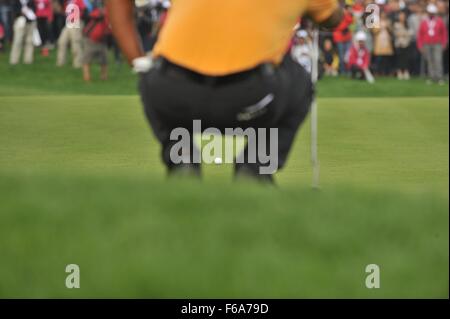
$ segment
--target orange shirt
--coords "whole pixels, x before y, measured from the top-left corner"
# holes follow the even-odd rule
[[[217,76],[235,73],[253,68],[262,63],[267,62],[280,63],[285,53],[295,25],[299,17],[307,13],[318,23],[329,18],[338,5],[338,0],[173,0],[169,15],[160,35],[154,50],[153,56],[163,56],[173,63],[203,74]]]

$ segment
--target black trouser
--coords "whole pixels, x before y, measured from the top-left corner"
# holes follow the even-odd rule
[[[417,47],[417,42],[413,41],[410,46],[411,50],[411,58],[410,63],[409,70],[412,75],[421,75],[422,56],[420,52]]]
[[[408,70],[410,62],[410,56],[411,50],[410,52],[410,47],[406,47],[404,48],[397,48],[396,56],[397,70],[404,71]]]
[[[50,25],[47,18],[37,18],[37,25],[41,39],[42,43],[42,46],[45,46],[50,40]]]
[[[388,76],[392,71],[392,56],[375,56],[376,66],[376,70],[379,75]]]
[[[355,65],[354,64],[351,68],[351,75],[353,79],[366,80],[366,77],[363,69]]]
[[[170,140],[170,135],[172,130],[179,127],[192,131],[193,120],[201,120],[203,129],[211,127],[217,128],[222,131],[226,128],[278,128],[278,168],[283,168],[297,132],[308,112],[313,98],[313,88],[310,75],[298,64],[286,57],[280,66],[263,65],[250,71],[223,77],[207,77],[176,66],[162,59],[157,60],[153,69],[140,77],[140,91],[146,115],[157,138],[162,145],[162,157],[166,166],[170,169],[174,166],[170,158],[170,149],[176,142]],[[273,97],[270,103],[253,115],[248,113],[248,107],[256,104],[269,97]],[[236,164],[237,171],[244,166],[254,172],[259,171],[260,163],[248,163],[244,154],[244,164]],[[199,151],[193,147],[192,154]]]

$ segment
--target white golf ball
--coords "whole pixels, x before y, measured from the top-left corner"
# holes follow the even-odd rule
[[[218,158],[215,158],[214,162],[216,163],[214,164],[220,165],[218,164],[222,164],[222,158],[217,157]]]

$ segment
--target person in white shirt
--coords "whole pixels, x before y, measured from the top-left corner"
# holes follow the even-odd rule
[[[23,60],[25,64],[29,64],[33,63],[34,47],[33,38],[36,31],[36,17],[34,9],[34,0],[17,0],[14,9],[16,18],[13,27],[13,39],[10,57],[10,64],[15,65],[19,63],[22,52],[23,50]]]
[[[308,32],[304,30],[299,30],[296,35],[295,41],[291,51],[291,55],[294,61],[295,61],[304,67],[307,72],[311,74],[312,70],[313,49],[309,39]]]

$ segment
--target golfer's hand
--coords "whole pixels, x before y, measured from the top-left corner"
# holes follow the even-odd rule
[[[143,57],[139,57],[132,60],[132,64],[133,72],[140,74],[143,73],[147,73],[152,68],[153,64],[151,57],[147,56],[141,56]]]

